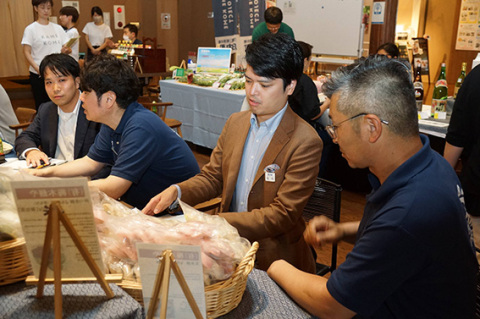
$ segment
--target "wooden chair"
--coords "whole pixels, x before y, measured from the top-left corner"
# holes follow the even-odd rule
[[[19,124],[9,125],[9,129],[15,130],[15,137],[17,137],[20,129],[23,130],[27,128],[32,122],[36,114],[36,110],[30,108],[18,107],[15,111]]]
[[[327,180],[317,177],[316,183],[312,194],[303,211],[303,216],[306,222],[316,216],[323,215],[331,219],[336,222],[340,222],[340,208],[342,187],[339,185]],[[331,272],[336,269],[337,257],[337,245],[332,243],[332,248],[331,261],[330,265],[316,264],[316,274],[322,276],[329,272]]]
[[[182,134],[181,129],[182,122],[175,119],[170,118],[166,118],[167,107],[174,104],[171,102],[160,102],[152,101],[147,97],[143,96],[138,99],[138,102],[148,109],[152,111],[158,115],[170,128],[175,129],[178,135],[183,138]]]

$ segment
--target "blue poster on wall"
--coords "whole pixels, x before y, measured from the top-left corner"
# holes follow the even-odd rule
[[[214,28],[216,37],[230,36],[236,34],[237,34],[237,25],[238,21],[237,6],[237,0],[212,0],[212,4],[214,15]]]
[[[260,23],[264,21],[265,0],[244,0],[239,2],[238,7],[240,19],[240,36],[251,36],[255,27]]]

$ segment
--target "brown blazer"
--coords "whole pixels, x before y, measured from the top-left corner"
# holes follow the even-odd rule
[[[248,201],[248,212],[228,212],[235,188],[241,162],[244,145],[250,126],[250,111],[235,113],[227,120],[216,146],[212,153],[209,163],[205,165],[199,174],[180,184],[182,200],[192,205],[214,198],[221,195],[222,199],[219,215],[223,217],[232,225],[238,229],[240,235],[252,241],[258,241],[260,245],[257,254],[256,267],[265,270],[277,259],[284,259],[300,269],[314,273],[315,263],[310,249],[303,239],[305,223],[302,217],[303,209],[313,190],[319,166],[323,144],[314,129],[288,107],[273,137],[258,168]],[[275,172],[275,182],[265,182],[264,168],[271,164],[276,164],[281,168]]]

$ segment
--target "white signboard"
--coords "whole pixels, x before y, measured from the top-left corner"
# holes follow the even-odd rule
[[[48,216],[47,212],[51,203],[58,200],[62,208],[95,261],[103,273],[103,266],[96,228],[93,215],[93,210],[86,177],[73,178],[33,178],[28,180],[12,180],[11,185],[26,242],[29,258],[35,275],[38,279]],[[77,247],[63,226],[61,224],[61,258],[62,278],[94,277],[94,275],[84,260]],[[47,270],[47,278],[53,277],[53,248],[50,252],[50,258]]]
[[[206,318],[206,305],[204,287],[203,270],[200,246],[167,245],[163,245],[144,243],[137,243],[138,261],[140,267],[140,271],[142,286],[143,298],[146,312],[148,310],[151,299],[159,265],[159,258],[166,249],[172,250],[175,259],[183,275],[203,317]],[[194,319],[195,316],[175,276],[173,270],[170,271],[170,281],[168,297],[167,318],[175,318]],[[157,311],[153,317],[159,318],[161,301],[159,299]]]
[[[384,23],[385,11],[385,2],[375,2],[374,1],[373,6],[372,24],[382,24]]]

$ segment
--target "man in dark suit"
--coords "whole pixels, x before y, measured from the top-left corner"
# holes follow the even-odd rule
[[[101,124],[87,120],[84,112],[81,106],[79,84],[80,69],[78,63],[71,57],[65,54],[52,54],[45,57],[40,64],[40,73],[44,79],[46,89],[51,101],[41,104],[33,123],[16,138],[15,145],[16,153],[19,159],[26,159],[27,165],[38,166],[42,161],[49,164],[49,158],[55,158],[70,161],[85,156],[93,143],[98,132]]]
[[[155,214],[169,206],[177,197],[189,204],[193,205],[221,195],[222,201],[219,214],[238,230],[240,235],[252,241],[258,241],[260,245],[257,253],[256,268],[266,270],[274,260],[285,259],[305,271],[314,273],[315,263],[311,251],[303,237],[305,223],[302,217],[303,209],[313,191],[322,151],[322,142],[313,128],[290,109],[287,101],[303,71],[303,59],[301,50],[297,42],[284,33],[264,35],[247,47],[246,52],[247,67],[246,72],[246,96],[250,107],[248,111],[233,114],[226,123],[208,164],[204,166],[200,173],[186,181],[170,187],[152,199],[142,212],[149,214]]]

